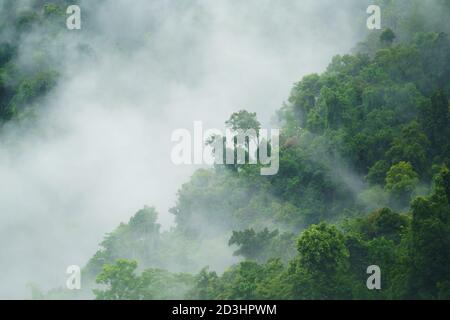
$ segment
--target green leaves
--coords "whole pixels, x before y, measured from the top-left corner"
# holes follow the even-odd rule
[[[336,272],[348,258],[348,251],[344,244],[344,238],[342,233],[335,227],[321,222],[319,225],[314,225],[305,230],[301,235],[297,243],[297,249],[299,253],[299,263],[311,273],[319,272],[330,273]]]
[[[96,282],[104,288],[93,290],[97,300],[147,300],[156,299],[160,300],[167,299],[182,299],[187,291],[193,284],[193,277],[185,274],[172,274],[165,270],[153,269],[144,270],[141,275],[136,274],[138,265],[136,261],[132,261],[120,259],[113,265],[107,264],[103,266],[103,270],[97,277]]]
[[[280,234],[278,230],[270,231],[266,228],[259,232],[255,232],[254,229],[249,229],[242,231],[234,231],[229,241],[229,246],[238,245],[239,249],[234,252],[234,255],[242,256],[247,259],[254,260],[261,262],[265,262],[271,258],[282,258],[286,261],[294,256],[294,235],[290,233],[286,233]]]
[[[161,240],[160,225],[156,223],[157,213],[153,207],[144,207],[131,217],[128,224],[121,223],[113,232],[106,235],[101,244],[101,249],[90,259],[85,270],[88,276],[96,276],[102,270],[102,266],[106,264],[113,264],[119,259],[127,259],[136,260],[146,265],[150,265],[157,266],[161,265],[160,256],[160,244]]]
[[[389,28],[387,28],[381,33],[380,37],[380,41],[383,43],[388,44],[392,44],[396,37],[395,33]]]
[[[247,130],[252,129],[256,131],[257,134],[261,128],[261,123],[257,120],[256,113],[252,113],[245,110],[240,111],[232,114],[230,118],[225,122],[228,127],[234,130]]]
[[[418,183],[419,182],[418,175],[413,169],[412,165],[408,162],[401,161],[391,167],[387,174],[386,179],[386,190],[390,192],[394,201],[398,201],[398,204],[401,206],[407,205],[411,199],[412,194]]]
[[[141,296],[141,284],[139,279],[135,273],[137,268],[137,261],[129,261],[121,259],[117,261],[115,265],[110,265],[108,264],[104,265],[103,270],[97,277],[96,282],[107,287],[105,290],[95,289],[94,292],[98,300],[138,300]]]

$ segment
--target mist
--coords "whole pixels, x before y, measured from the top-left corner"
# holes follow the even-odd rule
[[[116,1],[81,1],[82,30],[66,31],[66,36],[45,45],[60,74],[57,86],[45,99],[32,122],[10,124],[3,129],[0,145],[0,269],[0,298],[29,298],[27,283],[36,283],[45,289],[65,284],[67,265],[83,266],[94,252],[104,235],[145,205],[155,206],[159,214],[159,221],[166,230],[173,226],[174,220],[168,209],[174,205],[177,191],[199,166],[175,166],[170,159],[172,132],[180,127],[192,130],[193,121],[202,121],[204,128],[221,128],[232,112],[243,109],[255,112],[265,128],[270,128],[273,114],[288,96],[293,83],[310,73],[323,71],[333,55],[347,53],[365,33],[365,6],[355,1],[271,1],[267,0],[173,1]],[[19,64],[25,68],[34,65],[33,52],[47,36],[44,30],[32,30],[22,42],[19,51]],[[222,260],[210,266],[218,269],[228,262]]]

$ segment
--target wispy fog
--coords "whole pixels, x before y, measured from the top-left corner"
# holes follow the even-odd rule
[[[175,167],[170,160],[172,130],[179,128],[191,129],[193,121],[202,120],[204,128],[215,127],[220,128],[232,112],[243,108],[256,112],[266,128],[272,116],[288,97],[292,84],[308,73],[323,71],[333,55],[348,52],[365,33],[366,6],[360,1],[304,0],[205,0],[201,1],[135,0],[82,1],[82,30],[66,32],[65,36],[42,44],[43,30],[33,30],[23,42],[19,52],[22,66],[33,65],[35,46],[47,45],[61,74],[59,82],[33,120],[4,128],[0,141],[0,298],[25,298],[29,296],[25,285],[30,282],[39,283],[43,289],[64,285],[66,266],[74,264],[82,266],[95,251],[102,237],[145,205],[155,206],[160,214],[160,221],[166,229],[174,222],[168,208],[174,205],[177,190],[197,167]]]

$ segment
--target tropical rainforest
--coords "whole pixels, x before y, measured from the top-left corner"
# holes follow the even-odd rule
[[[158,213],[154,207],[146,206],[105,235],[97,251],[82,268],[82,290],[72,291],[61,287],[45,291],[32,287],[33,299],[67,299],[90,298],[111,300],[124,299],[450,299],[450,23],[450,1],[434,0],[440,9],[431,13],[417,1],[386,1],[375,1],[383,8],[382,30],[368,31],[365,40],[355,45],[351,53],[332,57],[325,72],[306,75],[293,86],[290,96],[275,114],[277,126],[281,129],[279,150],[280,164],[278,175],[260,176],[258,166],[248,164],[220,165],[198,169],[187,182],[180,187],[171,212],[175,218],[174,226],[165,231],[157,221]],[[2,128],[34,118],[43,100],[60,80],[57,65],[50,63],[46,51],[36,52],[39,63],[24,68],[19,65],[17,51],[22,35],[32,28],[45,28],[51,35],[69,31],[56,27],[65,21],[65,6],[73,1],[36,1],[32,4],[38,10],[31,12],[14,11],[15,1],[3,1],[3,6],[11,9],[1,11],[0,29],[9,36],[2,35],[0,46],[0,119]],[[233,251],[235,263],[221,272],[209,268],[204,256],[224,254],[216,251],[203,252],[204,243],[221,242]],[[243,109],[222,121],[239,129],[260,128],[257,114]],[[366,285],[368,266],[379,266],[381,273],[381,290],[369,290]]]

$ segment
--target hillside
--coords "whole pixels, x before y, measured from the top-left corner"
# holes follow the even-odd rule
[[[429,10],[419,1],[378,1],[385,9],[386,21],[383,30],[369,32],[365,41],[356,44],[352,53],[334,56],[324,72],[307,75],[294,85],[290,95],[276,113],[274,126],[280,128],[279,172],[272,176],[260,176],[260,164],[217,165],[197,170],[179,190],[171,211],[176,223],[170,230],[162,230],[155,207],[146,206],[105,236],[98,249],[82,269],[82,290],[74,292],[59,287],[44,293],[33,285],[32,294],[35,299],[76,298],[118,299],[450,299],[450,48],[449,1],[435,0]],[[24,12],[11,0],[3,4],[12,14],[0,17],[0,140],[3,129],[13,126],[32,125],[35,115],[40,112],[60,79],[58,58],[52,55],[59,50],[68,50],[60,40],[71,35],[56,27],[65,17],[64,6],[73,2],[60,0],[49,4],[45,1],[32,1],[32,10]],[[237,129],[261,128],[257,114],[243,109],[222,122]],[[381,290],[366,290],[367,267],[377,265],[382,273]],[[32,48],[33,56],[29,61],[19,54],[23,42]],[[29,37],[29,31],[46,29],[45,39]],[[80,46],[75,49],[89,56],[89,47]],[[216,270],[209,265],[221,266],[223,270]]]

